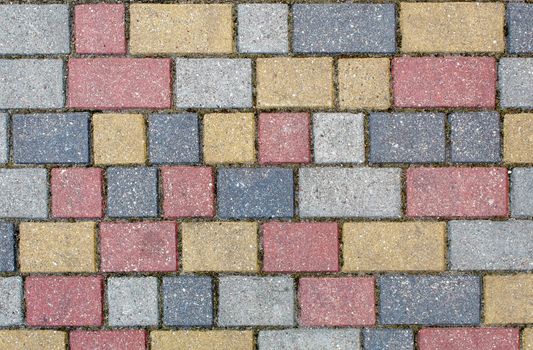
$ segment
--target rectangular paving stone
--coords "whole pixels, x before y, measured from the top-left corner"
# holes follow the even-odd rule
[[[199,123],[197,114],[193,113],[182,113],[180,114],[153,114],[148,117],[149,160],[153,164],[191,164],[200,162],[199,135]]]
[[[531,39],[533,36],[533,5],[526,3],[509,3],[507,6],[507,52],[516,54],[525,53],[533,53],[533,40]]]
[[[498,67],[500,108],[524,108],[529,109],[533,108],[533,58],[501,58]]]
[[[252,330],[191,330],[177,330],[175,331],[152,331],[150,334],[152,350],[174,350],[177,348],[201,350],[207,350],[212,349],[214,343],[218,350],[254,350],[254,339]]]
[[[5,222],[0,222],[0,272],[12,272],[16,270],[16,245],[15,228],[13,224]]]
[[[521,350],[532,350],[533,348],[533,328],[531,327],[527,327],[529,328],[525,328],[522,333],[523,345],[523,349]]]
[[[520,350],[519,329],[513,328],[484,328],[423,328],[418,333],[418,344],[420,350],[437,350],[460,349],[468,350],[493,349]]]
[[[109,277],[107,281],[106,295],[108,308],[108,322],[110,326],[115,327],[140,326],[157,326],[159,313],[158,308],[158,282],[156,277]]]
[[[144,330],[100,330],[96,331],[74,330],[69,333],[69,342],[70,350],[105,350],[109,349],[118,350],[145,350],[147,334]]]
[[[0,330],[0,347],[4,350],[40,350],[44,349],[49,350],[66,350],[67,333],[63,331],[47,330],[34,330],[18,329],[16,330]]]
[[[126,168],[112,167],[107,169],[107,215],[111,217],[155,217],[158,213],[158,201],[157,168],[139,167]]]
[[[23,322],[23,296],[22,277],[18,276],[14,276],[12,277],[8,277],[0,278],[0,326],[4,327],[11,326],[20,326]]]
[[[530,136],[533,135],[533,113],[519,113],[517,114],[508,114],[504,115],[503,128],[504,133],[503,138],[503,157],[505,162],[512,163],[533,163],[533,152],[531,152],[533,145],[533,138]]]
[[[395,4],[295,4],[293,8],[293,48],[295,52],[302,53],[376,53],[387,54],[396,52],[395,36],[396,32]]]
[[[364,131],[364,114],[338,113],[315,113],[313,116],[313,133],[314,159],[315,163],[331,164],[338,163],[363,163],[365,158]]]
[[[0,164],[8,163],[9,157],[9,150],[8,137],[9,129],[8,124],[9,118],[7,113],[0,113]]]
[[[401,200],[400,169],[354,168],[342,168],[325,167],[321,168],[299,168],[299,213],[301,217],[363,217],[374,218],[399,217],[401,213]]]
[[[181,276],[177,277],[167,277],[163,278],[162,290],[163,296],[163,322],[165,326],[193,327],[197,326],[206,327],[211,326],[213,322],[213,307],[212,282],[211,277],[203,276]]]
[[[364,350],[412,350],[414,347],[413,331],[409,329],[365,329],[363,332]]]
[[[332,349],[341,350],[352,350],[361,349],[360,338],[360,329],[332,329],[320,328],[318,329],[296,329],[274,330],[260,330],[258,337],[258,350],[276,350],[280,349],[289,350],[297,350],[301,349],[312,350]]]
[[[449,125],[451,129],[451,144],[450,153],[452,162],[465,163],[495,163],[501,161],[500,151],[501,147],[500,136],[500,118],[498,112],[462,112],[449,115]]]
[[[38,168],[25,168],[23,169],[0,169],[0,217],[9,218],[28,218],[35,219],[46,218],[48,215],[48,177],[46,169]]]
[[[517,274],[513,275],[486,276],[483,278],[484,292],[483,298],[484,304],[484,324],[521,324],[533,322],[533,303],[530,302],[533,300],[533,274]]]
[[[288,53],[288,17],[289,7],[285,4],[240,4],[237,6],[238,12],[238,35],[237,39],[238,51],[242,53]]]
[[[533,168],[513,168],[511,176],[511,191],[510,195],[511,215],[513,217],[526,217],[533,216],[533,198],[530,193],[533,189]]]

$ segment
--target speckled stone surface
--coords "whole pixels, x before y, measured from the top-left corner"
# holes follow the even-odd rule
[[[67,333],[63,331],[49,330],[29,330],[21,329],[19,330],[0,330],[0,346],[6,350],[39,350],[44,347],[48,350],[64,350],[66,346]]]
[[[112,277],[107,280],[107,292],[106,296],[109,313],[108,321],[110,326],[132,326],[136,325],[147,326],[156,326],[158,323],[158,285],[156,277]]]
[[[511,3],[507,5],[507,18],[508,36],[507,40],[508,50],[511,53],[533,53],[533,4],[523,3]]]
[[[269,350],[283,349],[290,350],[306,349],[310,350],[331,349],[341,350],[360,349],[360,329],[329,329],[323,328],[321,329],[300,329],[278,330],[265,330],[259,332],[258,343],[260,349]]]
[[[8,122],[9,118],[8,114],[4,113],[0,113],[0,164],[5,164],[8,160],[9,155],[8,134],[9,130],[8,129]]]
[[[511,216],[516,217],[528,217],[533,216],[533,198],[530,193],[533,188],[533,169],[529,168],[514,168],[510,178],[511,184],[510,202],[511,210]]]
[[[530,136],[533,132],[533,113],[519,113],[515,114],[505,114],[503,124],[504,136],[503,153],[504,161],[511,163],[533,163],[533,154],[531,150],[533,146],[533,137]]]
[[[520,345],[519,330],[516,328],[503,328],[489,327],[473,328],[430,328],[422,329],[418,334],[418,344],[420,350],[448,349],[459,348],[466,350],[489,349],[501,349],[520,350]]]
[[[163,279],[162,289],[163,297],[163,323],[167,326],[176,326],[187,327],[202,326],[207,327],[212,325],[213,321],[212,280],[210,277],[198,276],[181,276],[177,277],[168,277]]]
[[[288,17],[289,9],[287,4],[238,4],[238,50],[242,53],[288,53]]]
[[[0,272],[10,272],[15,271],[16,267],[16,245],[15,228],[13,224],[6,222],[0,222]]]
[[[499,74],[499,82],[500,104],[502,108],[533,108],[533,58],[502,58],[499,62],[498,70]]]
[[[23,321],[23,295],[22,278],[18,276],[12,277],[4,277],[0,278],[0,326],[4,327],[21,325]]]
[[[199,137],[199,123],[197,115],[192,113],[186,113],[182,114],[152,114],[148,118],[149,161],[153,164],[185,164],[198,163],[200,160]]]
[[[103,4],[85,4],[76,6],[74,12],[74,25],[76,53],[81,54],[122,54],[126,53],[125,23],[125,6],[122,4]]]
[[[414,346],[413,331],[406,329],[365,329],[363,332],[364,350],[412,350]]]
[[[492,276],[488,275],[483,278],[484,296],[485,324],[508,324],[533,323],[533,305],[529,302],[533,297],[533,275],[523,273],[514,275],[499,275]]]
[[[48,177],[45,169],[31,168],[23,169],[0,169],[0,216],[6,218],[33,218],[31,219],[46,218],[48,215]]]
[[[146,332],[143,330],[108,330],[94,331],[74,330],[69,333],[69,345],[71,350],[85,350],[89,349],[94,350],[106,350],[110,348],[113,350],[146,350]]]
[[[197,350],[208,350],[212,349],[213,344],[217,344],[217,349],[224,350],[252,350],[254,346],[254,341],[253,332],[248,330],[178,330],[176,331],[156,331],[152,332],[151,343],[151,350],[173,350],[177,347],[188,348],[193,348]]]

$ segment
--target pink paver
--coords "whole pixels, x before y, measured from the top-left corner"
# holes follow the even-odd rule
[[[419,331],[418,336],[418,344],[420,350],[520,350],[519,329],[509,328],[427,328]]]
[[[494,58],[488,57],[399,57],[393,59],[392,68],[394,103],[395,107],[465,107],[494,108],[496,93],[496,62]]]
[[[299,322],[301,326],[363,326],[374,325],[376,320],[375,311],[375,304],[374,287],[375,281],[374,277],[339,277],[335,278],[301,278],[299,284],[298,298],[299,298],[300,311]]]
[[[127,330],[105,331],[90,331],[76,330],[70,332],[69,340],[71,350],[145,350],[147,335],[145,331],[141,330]]]
[[[103,322],[102,296],[103,292],[103,278],[99,276],[82,277],[64,276],[31,276],[25,279],[26,322],[31,326],[49,326],[53,327],[66,326],[101,326]]]
[[[104,222],[100,224],[100,243],[101,271],[108,272],[129,272],[133,271],[148,272],[164,272],[177,271],[178,266],[177,249],[177,224],[174,222],[150,222],[128,223],[116,223]]]
[[[318,272],[339,271],[339,266],[338,256],[339,252],[338,238],[339,236],[337,223],[292,223],[270,222],[262,225],[263,235],[263,270],[267,272]]]
[[[452,218],[475,217],[485,218],[490,217],[504,217],[508,215],[508,176],[506,168],[483,167],[471,168],[448,167],[450,168],[411,168],[407,170],[407,216],[416,217],[441,217]]]
[[[79,54],[126,54],[125,25],[125,9],[123,4],[102,4],[87,4],[75,6],[75,12],[74,25],[76,52]]]
[[[149,108],[162,109],[171,107],[171,92],[170,59],[134,58],[77,58],[69,60],[68,67],[69,71],[68,78],[68,106],[77,109],[112,109],[135,108]]]

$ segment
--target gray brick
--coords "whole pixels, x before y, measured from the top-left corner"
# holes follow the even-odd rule
[[[210,277],[202,276],[180,276],[178,277],[171,277],[163,278],[163,292],[164,314],[163,321],[165,325],[170,326],[192,327],[193,326],[211,326],[213,322],[212,281]]]
[[[364,162],[365,156],[364,133],[364,114],[336,113],[318,113],[313,115],[314,158],[316,163],[360,163]]]
[[[533,4],[507,4],[507,23],[508,33],[507,37],[508,43],[508,52],[513,53],[533,53]]]
[[[13,277],[0,278],[0,326],[8,326],[21,325],[23,321],[22,305],[23,301],[23,295],[22,278],[18,276]]]
[[[511,216],[516,217],[526,217],[533,216],[533,168],[514,168],[511,175],[511,187],[510,196]]]
[[[252,107],[251,60],[245,59],[207,58],[193,59],[178,58],[176,61],[176,71],[175,94],[177,108],[241,108]]]
[[[298,350],[302,349],[309,350],[321,350],[325,349],[346,350],[355,350],[360,349],[360,330],[356,329],[288,329],[284,330],[267,330],[259,332],[258,341],[258,350]]]
[[[365,329],[363,333],[363,338],[364,350],[414,350],[414,339],[412,330],[406,329]]]
[[[238,4],[238,46],[239,52],[248,53],[284,53],[288,52],[288,6],[285,4]]]
[[[185,113],[181,114],[170,114],[166,115],[160,114],[151,115],[148,119],[149,125],[149,155],[151,163],[158,164],[170,164],[197,163],[200,161],[199,140],[199,133],[198,118],[196,114],[190,113]]]
[[[225,276],[220,278],[219,285],[219,304],[218,325],[223,327],[230,326],[294,326],[294,287],[292,278],[286,277],[261,277],[239,276]]]
[[[14,162],[21,164],[72,163],[89,163],[89,115],[86,113],[64,113],[62,114],[47,114],[15,115],[12,119],[12,131]]]
[[[472,325],[480,323],[480,303],[481,285],[480,278],[476,276],[412,276],[391,275],[379,277],[380,293],[380,305],[379,316],[381,324],[412,324],[435,325]]]
[[[533,221],[449,221],[449,258],[451,269],[456,270],[533,270]]]
[[[19,54],[23,55],[36,54],[53,54],[70,53],[69,9],[68,5],[55,5],[0,5],[0,54]]]
[[[46,218],[48,214],[48,196],[47,173],[46,169],[25,168],[23,169],[0,169],[0,217],[9,218],[24,218],[33,219]]]
[[[401,185],[400,180],[401,170],[392,168],[385,169],[369,168],[342,168],[324,167],[322,168],[301,168],[299,172],[299,212],[301,217],[378,217],[382,218],[389,217],[399,217],[401,213]]]
[[[158,289],[156,277],[113,277],[107,279],[107,299],[109,311],[109,326],[157,326],[158,322]]]
[[[218,171],[217,191],[218,209],[218,214],[220,218],[228,219],[233,218],[289,218],[293,216],[294,205],[293,184],[293,174],[291,169],[273,168],[223,168]]]
[[[295,52],[308,53],[394,53],[396,49],[395,37],[396,31],[395,4],[298,4],[293,6],[293,19],[294,23],[293,40],[293,47]]]
[[[0,59],[0,109],[5,109],[16,108],[20,109],[29,108],[62,108],[64,104],[63,60],[55,59]]]
[[[441,113],[371,113],[369,120],[369,127],[370,149],[369,161],[375,163],[420,163],[445,162],[445,116]]]
[[[533,58],[502,58],[499,62],[499,80],[500,102],[501,107],[506,108],[533,108]]]
[[[454,113],[450,115],[449,120],[451,131],[451,158],[452,162],[467,163],[494,162],[500,162],[501,158],[500,153],[500,120],[498,112],[472,112],[468,113]]]
[[[0,222],[0,272],[12,272],[16,270],[15,259],[15,250],[16,242],[14,226],[13,224],[4,222]]]
[[[0,163],[7,163],[8,161],[9,152],[8,137],[8,115],[4,113],[0,113]]]

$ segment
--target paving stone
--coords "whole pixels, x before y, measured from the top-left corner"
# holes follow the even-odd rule
[[[288,5],[284,4],[238,4],[238,50],[242,53],[288,53]]]
[[[378,53],[387,54],[396,52],[395,36],[396,32],[395,8],[394,4],[295,4],[293,8],[294,27],[293,34],[293,48],[295,52],[308,53]]]
[[[418,345],[420,350],[437,350],[460,349],[468,350],[491,349],[497,349],[520,350],[519,329],[505,328],[423,328],[418,333]]]
[[[101,3],[99,4],[88,4],[76,5],[74,9],[74,24],[76,53],[81,54],[126,54],[125,25],[125,8],[123,4],[109,4]]]
[[[107,283],[108,322],[110,326],[158,326],[158,282],[156,277],[109,277]]]
[[[144,330],[100,330],[96,331],[74,330],[69,333],[69,344],[71,350],[145,350],[147,335]]]
[[[199,129],[198,116],[193,113],[184,113],[180,114],[153,114],[148,117],[149,156],[151,164],[169,164],[196,163],[200,163],[199,134]]]
[[[177,58],[175,61],[176,74],[175,83],[175,107],[180,108],[243,108],[252,107],[252,65],[250,59],[208,58]]]
[[[448,226],[449,254],[450,269],[455,270],[533,270],[533,222],[529,221],[515,220],[517,221],[449,221]]]
[[[40,350],[44,349],[49,350],[65,350],[66,348],[67,333],[62,331],[46,330],[34,330],[18,329],[16,330],[0,330],[0,347],[4,350]]]
[[[0,278],[0,325],[1,327],[22,325],[23,321],[23,295],[22,278],[19,276],[15,276],[11,277],[6,277]]]
[[[365,156],[364,133],[364,116],[362,113],[358,114],[342,113],[317,113],[313,115],[314,159],[316,163],[360,163],[364,162]]]
[[[455,324],[459,325],[480,324],[480,302],[481,282],[478,276],[427,276],[419,275],[415,276],[387,275],[379,278],[380,298],[379,322],[386,325],[395,324],[421,324],[426,325]]]
[[[511,217],[520,217],[533,216],[533,200],[531,193],[533,190],[533,169],[529,168],[514,168],[511,175],[511,192],[510,196],[511,212]]]
[[[158,213],[157,169],[145,167],[121,168],[108,168],[107,173],[107,215],[111,217],[155,217]]]
[[[5,222],[0,222],[0,272],[14,272],[16,269],[16,245],[15,228],[13,224]]]
[[[13,152],[14,162],[21,164],[37,164],[58,163],[77,164],[89,162],[89,117],[88,113],[64,113],[60,114],[46,114],[14,115],[12,119],[12,132]]]
[[[8,137],[9,129],[8,122],[9,118],[6,113],[0,113],[0,164],[8,163],[9,157],[9,150]]]
[[[530,300],[533,300],[533,275],[529,274],[515,274],[517,275],[497,276],[486,276],[483,278],[484,292],[484,324],[520,324],[533,322],[533,305]]]
[[[401,200],[400,169],[354,168],[342,168],[325,167],[321,168],[299,168],[299,213],[301,217],[390,217],[399,217],[401,212]]]
[[[523,349],[521,350],[532,350],[533,348],[533,328],[529,327],[530,328],[525,328],[522,333],[523,347]]]
[[[167,277],[163,278],[162,291],[163,289],[163,323],[167,326],[192,327],[197,326],[211,326],[213,322],[213,302],[211,277],[203,276],[181,276],[177,277]]]
[[[504,143],[503,151],[504,161],[510,163],[533,163],[533,154],[531,150],[533,146],[533,138],[530,136],[533,135],[533,113],[520,113],[518,114],[506,114],[504,117],[503,130],[504,128],[504,135],[503,139]]]
[[[0,5],[0,54],[13,54],[24,55],[47,54],[64,54],[70,52],[69,5],[52,4],[50,5],[8,5]]]
[[[0,169],[0,217],[7,218],[28,218],[33,219],[46,218],[48,215],[48,196],[47,173],[46,169],[36,168],[26,168],[22,169]]]
[[[219,302],[218,325],[222,327],[239,326],[294,326],[294,290],[293,279],[288,277],[231,276],[223,276],[219,278]]]
[[[502,58],[499,62],[498,74],[499,78],[499,90],[500,104],[501,108],[533,108],[533,58]]]
[[[218,169],[217,192],[218,216],[223,219],[238,218],[292,218],[294,211],[293,176],[292,169],[274,168],[222,168]]]
[[[305,349],[310,350],[333,349],[340,350],[349,350],[360,349],[360,331],[357,329],[287,329],[283,330],[260,330],[258,337],[258,350],[276,350],[278,349],[293,350]]]
[[[152,331],[150,335],[151,341],[151,350],[174,350],[177,348],[201,350],[210,350],[215,343],[218,350],[254,350],[254,341],[253,332],[249,330],[177,330],[175,331]]]
[[[365,329],[363,332],[364,350],[413,350],[414,348],[413,331],[409,329]]]
[[[507,5],[507,37],[508,53],[533,53],[533,5],[525,3],[511,3]]]
[[[445,161],[445,115],[441,113],[371,113],[369,119],[369,128],[370,148],[369,161],[373,163],[433,163]]]

